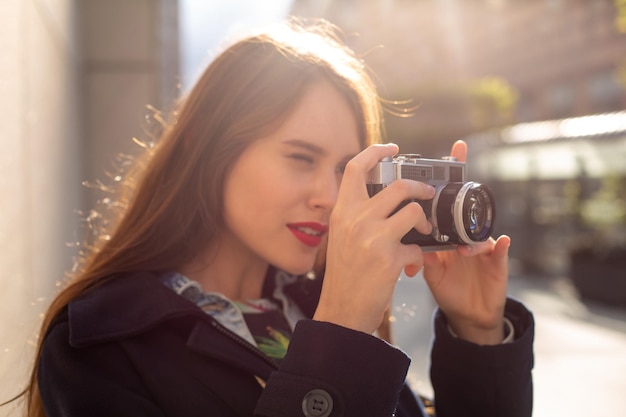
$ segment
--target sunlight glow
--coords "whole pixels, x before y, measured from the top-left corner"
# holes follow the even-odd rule
[[[510,143],[518,143],[542,141],[560,138],[571,138],[604,135],[626,131],[626,111],[617,112],[579,117],[566,119],[559,121],[550,121],[523,123],[505,129],[502,136],[504,141]]]
[[[218,47],[228,38],[233,35],[249,28],[267,24],[283,19],[287,16],[291,8],[293,0],[278,0],[267,2],[261,2],[254,0],[232,0],[224,1],[188,0],[181,0],[179,12],[180,40],[182,80],[185,87],[194,82],[196,77],[199,73],[210,60]]]

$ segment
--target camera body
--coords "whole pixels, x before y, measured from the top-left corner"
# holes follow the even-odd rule
[[[370,197],[381,191],[396,179],[408,179],[426,183],[434,187],[436,191],[432,200],[411,200],[403,202],[393,213],[411,201],[416,201],[421,205],[427,218],[433,226],[431,235],[423,235],[412,229],[401,239],[404,244],[418,244],[424,252],[454,249],[458,245],[463,245],[488,240],[493,230],[495,215],[495,204],[491,190],[487,186],[466,180],[466,164],[450,157],[439,159],[426,159],[417,154],[401,154],[391,158],[386,158],[379,162],[368,174],[367,187]]]

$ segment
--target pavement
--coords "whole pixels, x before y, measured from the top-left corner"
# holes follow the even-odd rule
[[[567,277],[534,277],[517,275],[510,278],[509,294],[524,303],[534,314],[536,325],[534,352],[535,364],[533,372],[534,390],[534,417],[589,417],[605,417],[626,416],[626,326],[626,309],[612,307],[581,301]],[[429,349],[434,305],[423,279],[419,276],[411,279],[404,277],[400,279],[394,298],[393,316],[394,322],[394,342],[404,349],[413,359],[409,376],[415,387],[427,395],[432,395],[428,374]]]

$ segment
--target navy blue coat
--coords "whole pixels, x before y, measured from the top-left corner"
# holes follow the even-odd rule
[[[39,384],[45,411],[49,417],[97,416],[168,416],[177,417],[238,416],[315,417],[338,416],[422,416],[421,405],[404,383],[410,360],[402,351],[373,336],[326,323],[302,319],[295,328],[286,357],[279,365],[217,323],[195,305],[163,285],[155,273],[142,272],[118,276],[70,303],[46,333],[39,365]],[[506,313],[516,326],[517,340],[512,344],[482,347],[453,338],[446,329],[445,317],[437,313],[431,371],[438,416],[525,417],[532,415],[532,355],[533,321],[531,315],[521,304],[508,300]],[[320,282],[303,279],[286,290],[308,316],[313,314],[319,294]]]

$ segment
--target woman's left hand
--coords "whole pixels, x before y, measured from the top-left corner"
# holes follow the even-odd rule
[[[508,250],[511,241],[508,236],[501,236],[496,240],[491,238],[484,242],[470,245],[459,245],[457,249],[424,254],[424,277],[440,309],[444,312],[453,331],[461,338],[479,344],[500,344],[504,338],[503,316],[507,292],[508,266]],[[467,145],[462,141],[456,141],[450,154],[460,161],[466,161]]]

